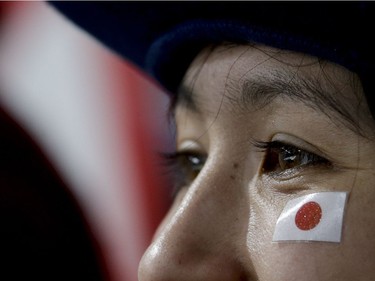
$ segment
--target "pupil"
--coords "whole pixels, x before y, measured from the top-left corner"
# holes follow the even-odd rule
[[[200,160],[199,157],[193,156],[190,155],[188,158],[190,162],[194,165],[198,165],[200,164]]]
[[[297,156],[296,154],[300,152],[301,151],[296,151],[284,148],[283,149],[283,160],[289,163],[290,163],[296,160]]]
[[[285,156],[283,160],[289,163],[293,162],[293,160],[294,162],[297,156],[295,155],[288,155],[286,156]]]
[[[279,157],[279,163],[281,170],[292,168],[300,164],[298,160],[301,151],[297,149],[292,149],[285,147],[283,147]]]

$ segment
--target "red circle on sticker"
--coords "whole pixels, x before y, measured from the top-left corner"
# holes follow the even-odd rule
[[[319,204],[315,202],[308,202],[303,205],[297,212],[295,218],[295,223],[298,228],[305,231],[310,230],[316,227],[319,223],[322,217],[322,210]]]

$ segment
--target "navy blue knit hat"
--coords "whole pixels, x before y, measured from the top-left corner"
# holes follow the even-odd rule
[[[375,76],[375,46],[373,40],[375,21],[375,3],[367,2],[203,2],[63,2],[50,2],[77,24],[124,57],[134,63],[156,80],[171,93],[175,93],[188,66],[200,50],[208,44],[227,41],[237,43],[261,43],[278,48],[310,54],[342,65],[360,76],[372,114],[375,116],[375,86],[373,80]]]

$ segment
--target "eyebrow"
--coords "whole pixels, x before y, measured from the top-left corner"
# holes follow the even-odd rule
[[[251,108],[260,109],[271,103],[275,98],[284,98],[292,101],[301,103],[320,113],[324,114],[332,120],[337,120],[353,130],[358,131],[357,117],[353,116],[355,109],[361,105],[359,99],[357,105],[353,104],[353,101],[339,99],[341,90],[332,84],[327,86],[327,81],[322,81],[315,77],[304,76],[294,75],[286,71],[274,70],[269,77],[259,76],[255,76],[249,79],[245,80],[242,84],[240,99],[237,99],[238,106],[244,107],[248,110]],[[354,90],[354,85],[353,81],[349,81],[348,85]],[[231,96],[231,87],[228,87],[228,96]]]
[[[335,93],[340,91],[340,89],[325,86],[317,78],[296,76],[287,71],[273,70],[269,76],[254,75],[250,78],[246,78],[241,83],[237,80],[228,80],[224,94],[226,99],[236,108],[245,112],[261,109],[270,104],[277,98],[284,98],[292,101],[301,103],[327,116],[332,120],[336,120],[345,125],[350,129],[358,133],[358,120],[353,116],[355,108],[359,107],[360,100],[357,105],[350,103],[340,101]],[[178,93],[174,98],[171,110],[173,111],[177,105],[182,106],[195,113],[201,113],[202,109],[199,106],[199,95],[194,91],[193,87],[189,87],[185,84],[181,84]],[[353,82],[349,82],[350,86],[354,89]]]
[[[260,109],[271,103],[276,98],[286,98],[296,102],[301,102],[308,106],[312,107],[316,110],[323,110],[323,105],[327,105],[323,101],[327,98],[329,99],[331,95],[322,90],[320,83],[314,83],[306,79],[301,79],[300,77],[288,76],[286,74],[279,71],[275,71],[268,77],[255,75],[245,80],[237,86],[228,87],[227,95],[230,100],[245,109],[253,108]],[[235,98],[236,95],[235,91],[239,91],[241,93],[240,98]]]

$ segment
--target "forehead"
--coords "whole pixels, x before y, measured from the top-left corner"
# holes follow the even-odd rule
[[[359,123],[364,131],[369,131],[367,127],[370,124],[372,130],[374,123],[369,112],[358,76],[338,65],[303,54],[273,48],[260,45],[243,45],[224,44],[217,46],[210,46],[203,50],[191,64],[184,78],[176,104],[200,112],[209,112],[214,108],[218,107],[213,104],[218,103],[222,109],[228,105],[233,110],[251,111],[269,104],[276,98],[281,98],[300,103],[328,116],[338,123],[344,123],[352,129],[358,131]]]
[[[290,51],[277,49],[261,45],[241,45],[226,44],[222,45],[207,47],[199,54],[190,66],[184,80],[184,84],[189,87],[203,86],[202,83],[206,85],[203,89],[213,86],[231,83],[237,83],[239,86],[250,79],[269,80],[281,79],[285,80],[290,79],[292,80],[298,77],[315,77],[328,87],[329,86],[345,87],[348,83],[348,78],[354,76],[351,72],[337,65],[327,62],[322,62],[318,58]],[[212,83],[204,79],[209,79],[216,82]]]

